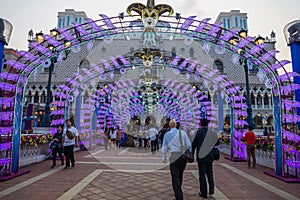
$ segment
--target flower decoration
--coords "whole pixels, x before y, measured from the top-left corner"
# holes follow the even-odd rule
[[[49,143],[51,142],[53,138],[52,134],[45,134],[43,135],[22,135],[21,138],[21,147],[28,145],[37,147],[41,144]]]

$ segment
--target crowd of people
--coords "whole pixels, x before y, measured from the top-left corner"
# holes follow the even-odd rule
[[[133,135],[134,143],[136,148],[148,150],[150,148],[153,156],[161,147],[162,156],[162,160],[165,164],[169,161],[173,189],[176,200],[183,200],[183,193],[181,187],[183,183],[183,174],[187,164],[187,160],[182,156],[183,152],[182,146],[186,147],[184,151],[189,150],[196,159],[198,166],[200,191],[199,196],[206,199],[210,195],[214,195],[213,160],[214,162],[214,150],[219,144],[218,136],[216,132],[208,128],[209,121],[203,118],[200,122],[200,128],[194,131],[189,130],[186,132],[180,129],[180,123],[170,119],[159,132],[153,124],[145,131],[139,131],[138,134]],[[55,133],[50,147],[52,150],[53,163],[51,167],[53,169],[56,165],[56,154],[58,154],[61,161],[61,165],[65,165],[65,169],[75,166],[74,147],[78,147],[79,135],[77,130],[73,125],[72,120],[68,119],[66,122],[66,127],[59,126],[57,129],[57,133]],[[106,150],[121,148],[121,143],[123,139],[123,134],[119,127],[115,128],[110,128],[104,130],[104,142]],[[248,131],[244,136],[247,148],[247,167],[250,168],[251,164],[250,159],[252,158],[254,169],[256,164],[254,143],[255,135],[252,130],[253,128],[249,125]],[[171,153],[169,160],[167,157],[167,150]],[[65,163],[64,161],[63,152],[65,156]]]

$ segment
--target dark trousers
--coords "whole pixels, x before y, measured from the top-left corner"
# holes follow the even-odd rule
[[[151,140],[151,152],[155,152],[157,147],[156,140]]]
[[[187,163],[180,155],[182,154],[173,153],[171,154],[170,163],[170,169],[172,180],[173,192],[174,190],[176,200],[183,200],[183,193],[181,188],[183,180],[183,173],[185,169]]]
[[[144,147],[145,149],[149,147],[148,145],[148,141],[150,140],[144,138]]]
[[[142,138],[138,138],[139,144],[138,148],[142,148],[142,143],[143,139]]]
[[[256,165],[255,149],[255,148],[254,144],[248,144],[246,145],[247,159],[248,166],[250,169],[251,165],[251,161],[250,156],[252,157],[253,163],[253,167],[257,166]]]
[[[64,146],[64,153],[66,157],[66,166],[69,167],[70,167],[70,160],[73,165],[75,163],[74,154],[74,145],[69,145],[71,146]]]
[[[117,149],[118,148],[122,147],[121,146],[121,139],[117,139],[116,142]]]
[[[199,180],[200,188],[200,192],[203,196],[207,196],[207,188],[206,175],[208,180],[209,186],[209,190],[210,192],[214,192],[214,186],[213,171],[212,167],[213,163],[212,161],[204,162],[206,161],[200,161],[198,162]]]
[[[62,148],[54,148],[52,151],[53,166],[56,166],[56,157],[58,152],[58,154],[60,158],[62,166],[64,163],[64,159],[62,155]]]

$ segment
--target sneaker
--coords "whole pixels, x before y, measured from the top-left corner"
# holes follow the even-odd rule
[[[73,164],[70,166],[74,167],[75,165],[75,163],[71,163]]]
[[[51,169],[55,167],[57,165],[53,165],[52,164]]]
[[[70,167],[71,166],[65,166],[64,169],[66,169]]]
[[[209,194],[210,195],[214,195],[214,191],[210,191]]]

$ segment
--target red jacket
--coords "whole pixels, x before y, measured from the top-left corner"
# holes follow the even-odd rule
[[[255,142],[255,135],[251,130],[250,132],[246,132],[244,139],[245,139],[247,145],[248,144],[254,144]]]

